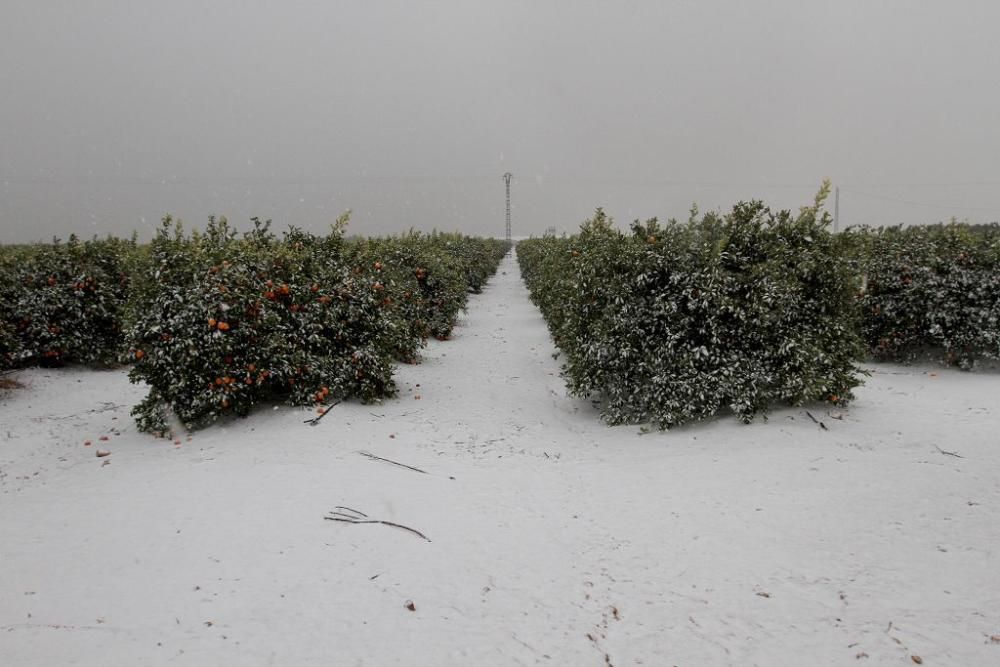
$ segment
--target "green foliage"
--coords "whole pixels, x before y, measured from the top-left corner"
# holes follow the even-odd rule
[[[867,285],[859,297],[863,316],[862,333],[870,353],[877,359],[904,361],[928,354],[941,357],[944,362],[971,369],[979,358],[1000,359],[1000,225],[971,227],[955,222],[945,225],[852,230],[846,234],[863,267]]]
[[[133,411],[142,430],[166,432],[171,409],[188,429],[203,426],[225,414],[247,415],[260,401],[283,401],[297,406],[350,398],[371,401],[394,395],[393,359],[414,360],[427,334],[446,335],[465,301],[466,282],[460,265],[456,266],[447,244],[477,244],[476,240],[419,235],[348,242],[344,238],[345,217],[324,237],[292,229],[279,238],[269,231],[269,222],[254,221],[254,229],[241,239],[224,219],[211,219],[204,233],[188,235],[168,218],[148,249],[154,280],[136,290],[129,341],[136,362],[129,377],[150,386],[149,397]]]
[[[635,222],[629,234],[618,232],[601,209],[574,237],[531,239],[516,246],[523,276],[563,355],[565,376],[572,394],[601,397],[604,418],[611,423],[652,422],[662,428],[706,418],[727,407],[746,422],[776,402],[798,404],[821,399],[845,404],[860,381],[854,362],[863,352],[857,332],[853,268],[828,230],[829,217],[819,213],[824,191],[813,206],[802,209],[796,217],[786,211],[773,213],[760,202],[739,203],[726,216],[693,213],[688,223]]]
[[[125,306],[130,283],[127,268],[130,255],[135,252],[135,242],[116,239],[81,241],[72,235],[68,242],[4,248],[0,255],[0,366],[21,366],[29,364],[60,365],[68,363],[112,364],[120,354]]]

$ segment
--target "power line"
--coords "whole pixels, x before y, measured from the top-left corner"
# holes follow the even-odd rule
[[[857,190],[849,190],[845,189],[845,192],[874,199],[904,204],[921,207],[948,210],[962,210],[991,212],[995,213],[1000,212],[1000,206],[988,207],[950,205],[929,203],[880,195]]]

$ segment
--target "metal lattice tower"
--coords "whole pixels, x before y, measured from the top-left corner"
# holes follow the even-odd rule
[[[513,173],[507,172],[503,174],[503,178],[506,188],[506,240],[508,247],[511,245],[511,215],[510,192],[510,186]]]

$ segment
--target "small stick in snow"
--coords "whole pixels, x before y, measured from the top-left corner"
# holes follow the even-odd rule
[[[432,540],[419,531],[410,527],[390,521],[380,520],[351,518],[341,515],[339,516],[327,516],[323,519],[334,521],[356,524],[380,524],[398,528],[412,533],[429,542]]]
[[[425,470],[401,463],[385,458],[374,455],[366,451],[360,450],[358,453],[370,459],[386,462],[398,466],[424,474],[428,474]]]
[[[361,517],[367,518],[369,516],[364,513],[349,507],[343,506],[336,506],[335,509],[346,510]]]
[[[944,450],[935,444],[935,448],[944,455],[951,456],[957,458],[965,458],[965,457],[957,453],[945,450]]]
[[[315,426],[318,425],[319,421],[329,413],[331,409],[340,403],[342,401],[338,400],[332,403],[328,406],[324,406],[324,411],[316,417],[304,421],[303,423],[307,423],[311,426]]]
[[[818,420],[807,410],[805,412],[810,419],[815,423],[819,425],[823,430],[829,430],[823,422]]]

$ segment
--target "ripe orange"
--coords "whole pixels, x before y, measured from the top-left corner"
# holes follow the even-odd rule
[[[226,322],[225,321],[221,321],[217,323],[218,330],[223,331],[227,331],[230,329],[230,325]]]
[[[211,328],[215,328],[217,324],[217,322],[215,318],[208,318],[208,326]]]
[[[135,351],[135,356],[137,360],[141,360],[144,356],[145,354],[143,350],[139,349]]]

